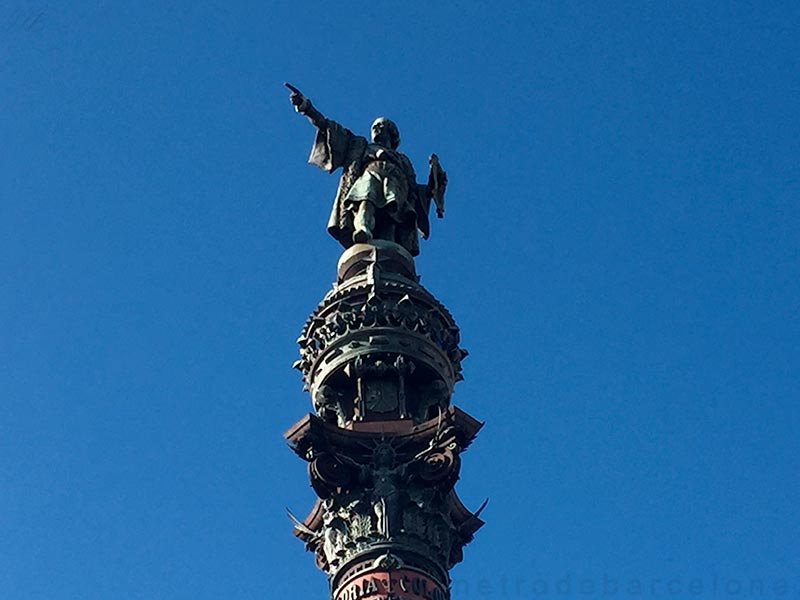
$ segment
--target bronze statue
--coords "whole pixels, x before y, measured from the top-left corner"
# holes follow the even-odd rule
[[[287,83],[286,87],[291,91],[289,98],[296,111],[306,116],[317,130],[309,162],[331,173],[341,166],[343,172],[328,224],[328,232],[346,248],[356,243],[367,243],[374,239],[387,240],[401,245],[413,256],[419,254],[419,232],[426,240],[430,233],[428,213],[432,199],[435,203],[439,219],[444,215],[444,194],[448,179],[434,153],[429,158],[430,170],[428,184],[419,184],[410,160],[396,149],[400,142],[399,130],[391,120],[379,116],[371,126],[371,142],[322,115],[298,89]]]

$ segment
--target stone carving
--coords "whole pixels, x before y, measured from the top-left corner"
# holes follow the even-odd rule
[[[468,353],[460,347],[459,330],[448,311],[416,282],[383,276],[371,285],[362,277],[352,278],[336,286],[309,317],[299,339],[300,359],[293,365],[303,373],[306,386],[311,390],[316,412],[330,422],[337,422],[342,426],[351,419],[364,419],[369,412],[422,422],[434,416],[439,408],[446,408],[454,383],[461,379],[461,361]],[[338,377],[337,373],[344,373],[351,381],[348,388],[340,381],[335,387],[329,383]]]
[[[343,398],[341,394],[331,386],[321,385],[316,391],[313,400],[313,406],[318,415],[327,422],[335,423],[344,420],[345,416],[341,407]]]
[[[309,477],[313,488],[320,498],[328,498],[338,489],[347,486],[350,482],[353,475],[351,466],[342,461],[343,460],[334,454],[328,453],[321,453],[314,458],[309,463]]]
[[[419,254],[418,232],[427,238],[430,232],[428,214],[431,201],[436,204],[437,214],[441,219],[444,213],[444,195],[447,183],[447,177],[435,153],[430,156],[428,183],[418,185],[412,164],[406,156],[397,150],[400,142],[399,130],[392,121],[383,117],[376,118],[371,127],[371,141],[356,135],[341,125],[323,116],[297,88],[287,83],[290,94],[289,98],[296,111],[306,116],[317,130],[309,162],[329,172],[342,168],[343,172],[328,223],[328,232],[346,248],[354,244],[380,239],[397,243],[413,255]]]
[[[391,543],[393,548],[406,548],[430,557],[449,568],[461,559],[461,549],[479,525],[463,526],[477,515],[467,512],[454,495],[453,488],[460,471],[460,453],[478,431],[471,420],[459,421],[458,411],[451,408],[415,433],[404,436],[383,437],[377,434],[348,438],[346,431],[331,425],[315,426],[315,417],[301,430],[290,435],[295,450],[308,461],[312,486],[320,498],[324,514],[316,530],[304,525],[308,547],[316,553],[318,564],[327,571],[334,572],[343,564],[380,543]]]

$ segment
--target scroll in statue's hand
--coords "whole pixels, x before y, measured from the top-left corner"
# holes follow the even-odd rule
[[[442,168],[437,155],[435,153],[430,155],[429,160],[430,170],[429,175],[428,186],[429,192],[436,206],[436,213],[438,218],[443,218],[444,214],[444,196],[447,183],[447,177],[446,173]]]

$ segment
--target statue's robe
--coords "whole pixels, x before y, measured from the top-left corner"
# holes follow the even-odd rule
[[[327,120],[324,127],[318,127],[309,162],[330,173],[340,167],[343,171],[327,226],[328,232],[346,248],[353,244],[353,215],[360,202],[365,200],[372,203],[376,210],[376,219],[391,218],[396,225],[395,241],[403,246],[413,255],[419,254],[418,227],[426,239],[429,233],[428,210],[430,201],[425,187],[417,184],[414,170],[408,158],[401,153],[368,142],[366,138],[358,136],[334,121]]]

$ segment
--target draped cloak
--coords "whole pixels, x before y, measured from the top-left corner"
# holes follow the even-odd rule
[[[343,171],[327,226],[328,232],[346,248],[352,245],[353,215],[359,202],[367,200],[375,206],[377,218],[390,217],[396,224],[396,241],[402,245],[413,255],[419,254],[418,228],[426,239],[429,233],[428,211],[430,200],[426,187],[418,184],[411,162],[401,153],[368,142],[366,138],[353,134],[350,130],[331,120],[326,120],[325,125],[318,128],[308,162],[317,166],[330,173],[340,167]]]

